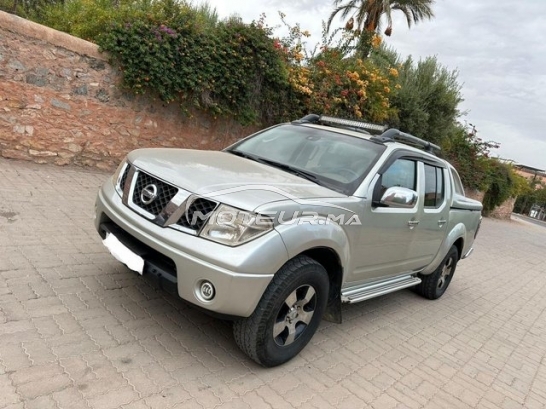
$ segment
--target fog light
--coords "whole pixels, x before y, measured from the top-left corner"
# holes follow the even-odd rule
[[[203,281],[200,286],[199,290],[200,292],[200,296],[201,296],[203,300],[208,301],[212,300],[214,298],[215,294],[215,289],[212,283],[208,281]]]

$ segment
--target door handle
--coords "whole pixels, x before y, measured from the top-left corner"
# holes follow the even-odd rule
[[[443,219],[442,219],[438,221],[438,224],[441,228],[446,222],[447,224],[447,220]]]
[[[417,220],[411,220],[407,222],[408,225],[410,229],[412,229],[419,224],[419,221]]]

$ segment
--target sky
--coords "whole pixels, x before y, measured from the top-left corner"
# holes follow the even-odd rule
[[[464,100],[459,107],[465,113],[461,120],[475,125],[480,138],[499,142],[502,147],[493,151],[492,155],[544,170],[546,169],[546,0],[436,0],[433,7],[435,18],[418,24],[409,29],[404,17],[395,13],[392,37],[384,37],[386,44],[391,46],[404,57],[410,55],[416,60],[436,55],[441,64],[452,70],[457,70]],[[310,46],[321,40],[322,20],[327,20],[333,8],[333,0],[208,0],[209,5],[215,8],[221,18],[237,15],[245,22],[256,20],[265,12],[270,27],[279,24],[278,12],[282,11],[290,24],[299,23],[302,29],[310,31],[312,35],[308,40]],[[332,27],[341,26],[342,22],[336,21]]]

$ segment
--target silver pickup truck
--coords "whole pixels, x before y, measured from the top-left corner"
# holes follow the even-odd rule
[[[264,366],[275,366],[288,361],[300,352],[310,340],[322,319],[341,323],[341,303],[355,303],[408,287],[429,299],[440,298],[451,282],[458,261],[469,256],[481,221],[482,203],[466,198],[457,172],[450,164],[435,155],[440,148],[414,136],[373,124],[324,116],[309,115],[299,120],[271,127],[246,138],[220,152],[176,149],[142,149],[131,152],[100,190],[96,202],[96,228],[112,255],[131,269],[159,283],[162,288],[211,313],[234,320],[233,329],[236,344],[253,360]]]

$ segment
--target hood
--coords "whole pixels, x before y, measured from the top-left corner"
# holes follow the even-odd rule
[[[171,184],[198,195],[242,209],[251,211],[262,205],[273,202],[290,199],[311,199],[341,198],[347,196],[277,168],[224,152],[165,148],[157,149],[142,149],[131,152],[128,156],[129,161],[137,167]]]

